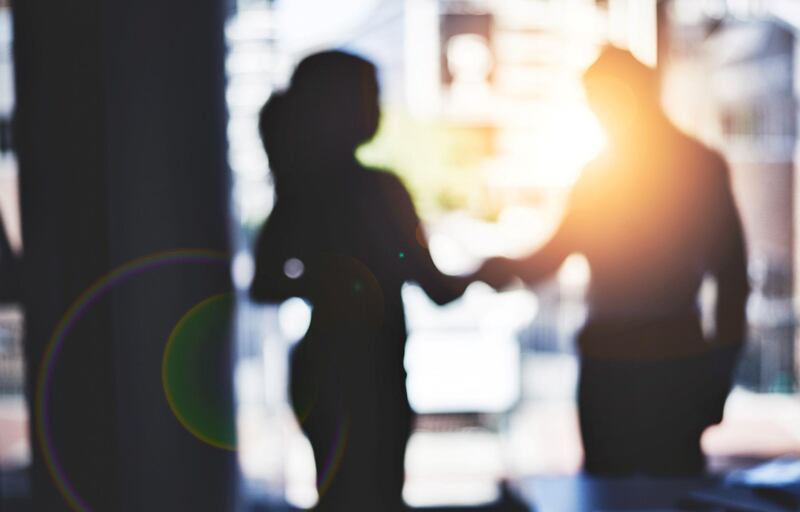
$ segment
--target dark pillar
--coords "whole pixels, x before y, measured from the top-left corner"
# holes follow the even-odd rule
[[[17,108],[16,121],[24,247],[27,377],[34,461],[32,477],[35,510],[68,510],[49,473],[41,443],[37,440],[35,424],[41,417],[34,398],[46,345],[58,322],[72,301],[110,266],[109,244],[104,89],[102,78],[102,25],[98,2],[91,1],[72,4],[23,0],[14,2]],[[65,475],[96,510],[110,510],[117,496],[115,419],[113,413],[115,398],[110,312],[107,302],[101,302],[82,320],[65,342],[65,347],[52,370],[53,382],[49,409],[52,438]]]
[[[116,129],[108,134],[108,162],[113,175],[109,181],[111,258],[115,265],[146,254],[185,248],[228,250],[229,190],[225,148],[223,2],[215,0],[115,0],[106,17],[108,31],[106,81],[114,86],[107,89],[107,115]],[[153,510],[152,503],[160,503],[159,510],[231,511],[228,491],[232,488],[233,454],[205,444],[188,433],[167,406],[161,380],[161,365],[166,339],[181,316],[205,298],[230,290],[229,265],[187,263],[144,274],[114,297],[114,332],[119,382],[118,403],[124,506],[118,510],[138,511]],[[230,389],[230,381],[214,371],[230,368],[230,364],[210,369],[206,378]]]
[[[128,276],[82,312],[50,368],[39,367],[58,322],[77,298],[105,273],[135,258],[178,249],[208,249],[228,253],[228,177],[225,162],[222,3],[212,0],[83,0],[79,2],[17,0],[14,5],[18,145],[25,262],[26,352],[34,450],[33,483],[36,510],[56,511],[69,509],[56,483],[62,477],[91,510],[230,510],[233,485],[234,454],[199,441],[178,422],[167,404],[161,378],[161,362],[167,338],[181,316],[204,298],[230,290],[227,264],[173,263]],[[43,416],[35,401],[37,383],[44,373],[50,377],[47,427],[62,470],[48,470],[46,445],[36,438],[36,424]],[[220,364],[208,368],[208,377],[233,406],[227,343],[219,353]]]

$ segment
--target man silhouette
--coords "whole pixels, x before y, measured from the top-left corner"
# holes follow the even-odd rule
[[[578,399],[586,469],[589,473],[674,475],[700,473],[705,466],[699,439],[705,428],[720,421],[736,358],[745,334],[745,305],[749,290],[746,273],[746,257],[741,225],[730,187],[728,167],[722,157],[674,127],[660,108],[655,73],[625,51],[608,46],[583,76],[589,103],[607,132],[609,145],[604,153],[588,165],[573,190],[563,219],[554,236],[537,252],[520,260],[497,258],[487,261],[478,274],[489,283],[501,287],[514,276],[533,284],[553,274],[570,253],[582,253],[590,264],[591,278],[587,299],[590,315],[578,338],[581,366]],[[708,340],[703,335],[697,305],[698,288],[706,275],[714,278],[717,290],[715,334]]]

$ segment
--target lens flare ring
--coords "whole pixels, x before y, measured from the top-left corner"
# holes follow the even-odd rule
[[[212,296],[195,305],[184,314],[170,333],[163,355],[161,369],[162,384],[167,402],[173,414],[182,426],[197,439],[216,448],[232,451],[236,451],[235,433],[222,433],[215,438],[209,430],[210,426],[205,429],[195,421],[190,418],[191,412],[187,404],[182,404],[176,391],[179,386],[180,376],[176,370],[175,359],[180,359],[181,354],[179,345],[181,344],[181,333],[202,313],[209,308],[219,306],[227,307],[226,303],[232,300],[234,296],[232,292],[228,292]],[[189,343],[194,342],[192,347],[193,351],[198,352],[196,346],[198,339],[191,339]],[[228,315],[226,320],[231,319]]]
[[[350,428],[350,423],[349,418],[344,418],[338,427],[335,441],[333,442],[323,469],[320,473],[320,477],[317,486],[320,501],[330,487],[342,462],[348,443]]]
[[[128,262],[110,271],[98,279],[75,299],[59,321],[47,343],[41,362],[35,390],[35,408],[36,412],[35,429],[38,442],[41,448],[45,465],[57,489],[72,510],[87,512],[92,510],[67,478],[54,444],[50,429],[49,417],[53,368],[64,345],[64,341],[76,324],[94,304],[116,286],[136,276],[158,268],[176,265],[230,265],[229,256],[223,252],[203,249],[185,249],[152,254]]]

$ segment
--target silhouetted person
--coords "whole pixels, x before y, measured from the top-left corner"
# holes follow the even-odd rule
[[[406,329],[400,287],[407,281],[416,281],[436,303],[442,304],[461,296],[468,281],[440,274],[425,247],[419,243],[419,220],[406,189],[397,178],[388,173],[364,168],[354,157],[356,147],[373,137],[379,120],[378,86],[375,67],[366,60],[337,50],[310,55],[297,66],[287,91],[274,95],[261,111],[260,130],[275,179],[277,202],[256,243],[256,272],[250,293],[256,301],[280,301],[294,296],[305,297],[313,307],[310,328],[293,352],[291,366],[291,399],[299,421],[312,446],[317,468],[318,510],[353,511],[390,511],[403,509],[401,494],[404,474],[404,455],[412,418],[405,387],[404,352]]]
[[[609,47],[585,73],[584,80],[590,104],[609,135],[607,151],[588,165],[573,190],[566,213],[555,235],[537,252],[519,261],[499,258],[487,261],[480,274],[493,285],[501,285],[512,275],[533,284],[553,274],[570,253],[583,253],[592,271],[588,295],[589,317],[577,340],[582,358],[578,396],[586,471],[593,473],[618,474],[691,474],[703,471],[704,461],[699,442],[705,428],[720,421],[737,354],[745,334],[745,305],[749,290],[742,230],[730,186],[728,168],[722,157],[673,127],[659,106],[655,74],[624,51]],[[717,282],[716,334],[705,340],[698,313],[698,289],[707,274]]]

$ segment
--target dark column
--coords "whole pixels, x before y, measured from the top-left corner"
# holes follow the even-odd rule
[[[161,362],[167,338],[181,316],[203,299],[230,289],[227,264],[171,263],[127,277],[84,310],[63,342],[58,356],[48,368],[40,367],[49,339],[72,303],[105,273],[133,259],[159,252],[190,248],[227,252],[228,190],[224,135],[222,2],[210,0],[83,0],[79,2],[17,0],[14,5],[18,145],[25,262],[26,351],[34,449],[33,482],[36,510],[68,510],[68,506],[56,483],[62,478],[92,510],[229,510],[233,486],[233,454],[199,441],[180,424],[168,407],[161,379]],[[49,375],[48,429],[53,452],[36,438],[36,423],[43,417],[35,402],[38,380]],[[208,368],[208,377],[232,403],[228,344],[221,344],[219,364]],[[47,453],[56,453],[62,469],[50,472]]]
[[[35,495],[34,510],[68,510],[47,469],[41,443],[37,441],[35,424],[41,417],[34,397],[47,342],[71,302],[109,267],[109,244],[105,122],[101,51],[102,35],[99,2],[89,1],[76,4],[22,0],[14,2],[17,108],[16,121],[24,247],[24,301],[26,312],[26,350],[29,404],[31,410],[33,455],[32,488]],[[107,302],[101,302],[89,312],[65,341],[65,347],[51,371],[53,379],[49,411],[52,439],[65,475],[96,510],[110,510],[117,496],[115,419],[113,412],[115,399],[110,310]]]
[[[215,0],[116,0],[106,14],[108,63],[106,69],[108,122],[115,127],[108,134],[111,259],[115,265],[146,254],[189,248],[228,250],[229,188],[224,140],[225,132],[222,2]],[[121,446],[123,510],[136,511],[153,510],[152,503],[159,503],[159,510],[226,511],[232,482],[233,454],[205,444],[188,433],[168,408],[161,380],[161,363],[167,337],[181,316],[205,298],[230,290],[228,265],[216,263],[206,264],[186,263],[149,272],[118,291],[113,300],[114,334],[119,371],[118,412]],[[217,372],[227,365],[209,369],[208,380],[230,388],[230,379]]]

